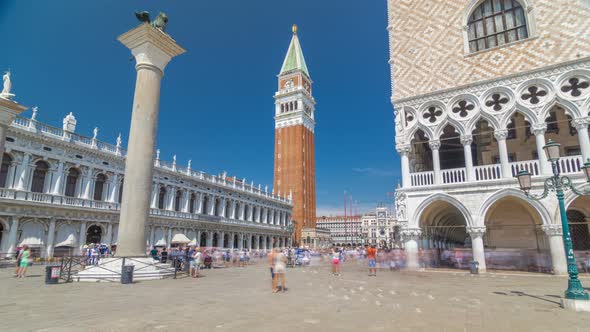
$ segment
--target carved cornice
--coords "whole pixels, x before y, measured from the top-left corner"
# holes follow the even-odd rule
[[[563,234],[561,225],[544,225],[543,224],[542,229],[548,236],[562,236]]]
[[[483,237],[486,231],[486,227],[477,227],[473,226],[475,227],[467,227],[466,230],[472,238]]]

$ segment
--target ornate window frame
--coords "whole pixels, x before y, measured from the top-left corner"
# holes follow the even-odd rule
[[[508,43],[495,47],[477,51],[471,53],[469,46],[468,25],[469,19],[472,13],[478,6],[482,4],[485,0],[470,0],[463,15],[462,24],[462,29],[464,49],[464,55],[469,56],[486,52],[491,51],[510,46],[523,42],[531,40],[537,37],[537,26],[535,17],[536,10],[532,3],[532,0],[515,0],[520,3],[524,10],[525,16],[527,22],[528,34],[527,38]]]

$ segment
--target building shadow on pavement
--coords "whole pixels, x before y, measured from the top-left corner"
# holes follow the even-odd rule
[[[521,291],[510,291],[510,293],[496,291],[492,293],[494,294],[506,296],[524,296],[540,300],[561,306],[561,302],[549,299],[539,296],[531,294],[526,293]],[[546,297],[558,298],[561,299],[561,297],[557,295],[543,295]]]

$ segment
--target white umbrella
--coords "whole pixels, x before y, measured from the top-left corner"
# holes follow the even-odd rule
[[[184,234],[180,233],[176,234],[175,234],[171,242],[173,244],[187,244],[191,242],[191,240],[187,238]]]

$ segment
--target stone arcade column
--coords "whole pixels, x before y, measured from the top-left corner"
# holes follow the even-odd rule
[[[467,231],[471,238],[472,244],[473,260],[479,262],[479,272],[486,272],[486,266],[484,246],[483,240],[483,236],[486,230],[486,227],[467,227]]]
[[[559,275],[567,275],[567,265],[562,234],[563,236],[561,225],[545,225],[541,227],[547,236],[549,242],[550,250],[551,257],[554,274]]]
[[[400,233],[403,239],[406,255],[406,268],[410,270],[418,270],[419,266],[418,248],[418,244],[417,242],[420,237],[421,233],[420,228],[403,228]]]
[[[400,145],[396,147],[397,150],[401,157],[402,177],[402,184],[403,188],[411,187],[411,177],[410,173],[409,154],[411,150],[411,145],[408,144],[404,145]]]
[[[6,136],[8,128],[12,123],[17,116],[27,109],[27,107],[19,104],[16,102],[11,100],[12,96],[0,96],[0,165],[1,165],[3,154],[5,150],[5,146]]]
[[[78,254],[81,254],[86,241],[86,234],[87,228],[86,230],[87,223],[88,222],[84,221],[80,223],[79,237],[78,242]]]
[[[582,119],[575,119],[573,122],[578,134],[579,143],[581,148],[581,152],[583,157],[583,162],[586,162],[590,157],[590,138],[588,132],[588,126],[590,123],[590,116]]]
[[[466,171],[466,181],[471,182],[476,180],[476,177],[473,165],[472,149],[472,145],[473,139],[472,135],[466,135],[461,137],[461,144],[463,145]]]
[[[49,258],[53,257],[54,247],[55,234],[56,222],[55,218],[51,218],[49,224],[47,236],[46,249],[45,258]]]
[[[117,252],[117,256],[138,256],[145,255],[145,227],[148,217],[153,177],[154,154],[159,108],[160,84],[163,73],[166,66],[172,58],[186,52],[170,36],[147,24],[143,24],[118,37],[119,41],[129,48],[135,58],[137,74],[130,131],[126,160],[124,190],[125,194],[121,206]]]
[[[545,175],[552,175],[552,170],[551,166],[543,149],[546,143],[545,140],[545,134],[547,127],[547,123],[538,124],[533,126],[532,130],[535,136],[536,142],[537,153],[540,167],[540,174]]]
[[[437,184],[441,184],[442,182],[440,164],[440,160],[439,151],[441,144],[440,140],[432,140],[428,142],[432,152],[433,165],[434,177],[434,183]]]
[[[19,222],[19,218],[15,216],[11,216],[10,219],[10,226],[8,238],[8,243],[6,249],[6,257],[12,257],[14,254],[16,248]]]
[[[508,135],[508,130],[504,129],[505,130],[498,130],[493,133],[498,143],[500,161],[501,163],[501,168],[502,178],[512,178],[512,173],[509,162],[508,156],[508,152],[506,143],[506,139]]]

